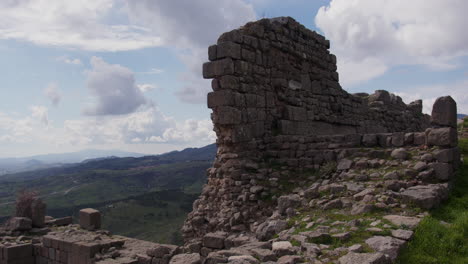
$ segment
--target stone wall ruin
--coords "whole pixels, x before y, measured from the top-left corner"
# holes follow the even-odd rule
[[[340,159],[349,153],[347,149],[373,146],[386,147],[396,147],[405,145],[424,144],[426,137],[423,132],[429,125],[429,116],[422,113],[422,101],[418,100],[407,105],[397,96],[380,89],[373,94],[350,94],[340,87],[336,64],[336,57],[329,52],[330,43],[322,36],[308,29],[288,16],[251,22],[238,29],[222,34],[215,45],[208,47],[209,61],[203,65],[203,78],[212,79],[213,92],[208,94],[208,107],[213,110],[212,118],[217,136],[218,152],[212,168],[208,169],[208,182],[184,226],[183,231],[187,240],[215,230],[236,231],[250,230],[255,221],[271,214],[269,199],[276,196],[285,185],[305,183],[306,172]],[[281,169],[273,171],[274,166]]]

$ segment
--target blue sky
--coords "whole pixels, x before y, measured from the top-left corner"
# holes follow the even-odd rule
[[[2,74],[0,90],[0,157],[24,156],[47,153],[60,153],[90,148],[115,149],[154,154],[192,146],[202,146],[215,141],[206,101],[206,93],[210,91],[210,82],[201,78],[201,65],[207,58],[207,47],[215,42],[220,34],[262,17],[291,16],[310,29],[318,31],[331,41],[331,52],[337,55],[340,81],[344,89],[350,92],[372,92],[379,89],[385,89],[398,94],[407,102],[420,98],[424,100],[424,111],[430,113],[432,102],[439,96],[449,94],[458,102],[459,112],[468,113],[468,34],[466,30],[468,22],[463,10],[468,10],[468,2],[461,0],[390,1],[380,0],[292,0],[288,1],[266,0],[190,0],[170,1],[138,0],[92,0],[74,1],[48,0],[6,0],[0,2],[0,70]]]

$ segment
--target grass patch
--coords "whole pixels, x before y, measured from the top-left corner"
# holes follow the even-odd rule
[[[468,263],[468,157],[468,139],[460,139],[459,146],[460,150],[465,156],[463,165],[459,170],[448,201],[444,205],[437,209],[432,211],[430,216],[426,217],[417,228],[413,240],[409,242],[408,246],[401,254],[397,262],[402,264],[406,263],[423,264],[450,263],[457,264]],[[441,223],[442,220],[448,224]]]

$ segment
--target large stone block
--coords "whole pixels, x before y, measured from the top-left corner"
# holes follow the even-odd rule
[[[31,219],[24,217],[12,217],[8,222],[8,229],[15,231],[23,231],[30,230],[32,227],[32,223]]]
[[[295,121],[303,121],[307,119],[307,112],[305,108],[292,106],[286,106],[284,111],[285,119]]]
[[[224,242],[226,238],[226,234],[224,233],[218,232],[220,233],[210,233],[206,234],[203,238],[202,243],[204,247],[218,249],[222,249],[225,247]]]
[[[374,147],[376,146],[378,142],[377,135],[375,134],[364,134],[362,138],[362,145],[364,145],[366,147]]]
[[[176,251],[177,251],[178,247],[174,245],[162,244],[156,244],[153,248],[149,249],[148,249],[146,253],[150,256],[157,258],[163,258],[166,256],[173,256]]]
[[[382,134],[377,134],[377,138],[378,140],[379,146],[383,147],[387,147],[391,146],[391,142],[392,134],[384,133],[380,133]]]
[[[452,178],[453,172],[453,168],[452,164],[439,162],[435,162],[437,163],[432,163],[430,166],[434,169],[436,178],[439,180],[444,181],[446,181]]]
[[[214,115],[214,117],[213,121],[215,124],[224,125],[233,125],[240,124],[242,115],[241,111],[235,108],[227,106],[222,106],[224,107],[218,107],[217,111]]]
[[[87,208],[79,211],[79,222],[80,226],[84,229],[91,230],[99,229],[101,226],[101,213],[97,210],[91,208]]]
[[[243,97],[241,94],[233,92],[226,90],[219,90],[221,91],[217,91],[208,93],[208,98],[207,102],[208,104],[208,108],[212,109],[218,106],[234,106],[238,105],[242,107]]]
[[[208,52],[208,57],[210,61],[213,61],[217,59],[217,45],[211,45],[210,47],[209,45]]]
[[[368,97],[368,101],[371,102],[380,101],[384,103],[389,103],[391,99],[390,97],[390,93],[388,91],[382,90],[376,90],[375,92]]]
[[[452,97],[448,96],[440,97],[435,101],[433,107],[431,117],[431,124],[437,126],[447,126],[451,127],[456,128],[457,124],[457,106],[455,102]]]
[[[455,129],[451,127],[444,127],[440,128],[430,128],[426,130],[426,144],[430,146],[451,147],[456,147],[458,143],[458,137],[456,129]]]
[[[392,138],[392,145],[396,147],[400,147],[404,145],[405,139],[405,134],[401,132],[397,133],[393,133]]]
[[[226,58],[224,59],[211,62],[207,62],[203,64],[203,77],[206,79],[214,78],[215,77],[219,77],[223,75],[230,75],[234,74],[234,64],[231,58]]]
[[[191,254],[182,254],[176,255],[170,260],[169,264],[200,264],[201,262],[201,258],[199,254],[198,253],[195,253]]]
[[[414,133],[413,144],[416,145],[424,145],[426,142],[426,136],[424,132],[416,132],[418,133]]]
[[[45,203],[40,199],[36,199],[32,202],[31,206],[32,224],[33,227],[44,227],[45,225],[45,221],[46,209],[47,207]]]
[[[415,113],[422,113],[423,104],[422,100],[418,100],[411,102],[408,106],[409,109]]]
[[[458,148],[450,148],[446,149],[439,149],[433,152],[434,156],[438,162],[452,163],[457,158]]]
[[[16,245],[5,247],[3,249],[3,259],[7,261],[6,263],[13,263],[13,261],[23,259],[28,260],[33,257],[33,248],[32,244],[24,244],[20,245]],[[34,262],[30,262],[28,263],[32,263]],[[18,262],[21,263],[23,262]]]
[[[217,45],[217,59],[222,59],[227,57],[235,59],[240,59],[241,57],[241,45],[238,44],[233,42],[223,42]]]

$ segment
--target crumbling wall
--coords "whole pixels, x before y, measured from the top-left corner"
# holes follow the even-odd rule
[[[189,215],[183,230],[186,238],[199,237],[207,232],[215,230],[238,231],[248,230],[255,221],[271,214],[275,192],[288,185],[303,184],[307,177],[307,171],[336,160],[346,154],[345,148],[356,148],[368,144],[367,139],[382,147],[421,143],[425,138],[424,133],[414,134],[425,130],[429,125],[429,116],[422,114],[422,101],[418,100],[407,105],[399,97],[384,91],[377,91],[371,95],[362,93],[353,95],[343,90],[339,83],[335,56],[328,51],[330,44],[324,37],[306,28],[289,17],[262,19],[221,35],[216,45],[209,46],[209,61],[203,65],[203,77],[212,79],[213,92],[208,94],[208,107],[213,109],[212,119],[217,136],[218,152],[213,167],[208,170],[208,184],[204,187],[201,197],[194,204],[194,211]],[[274,166],[282,170],[273,171]]]

